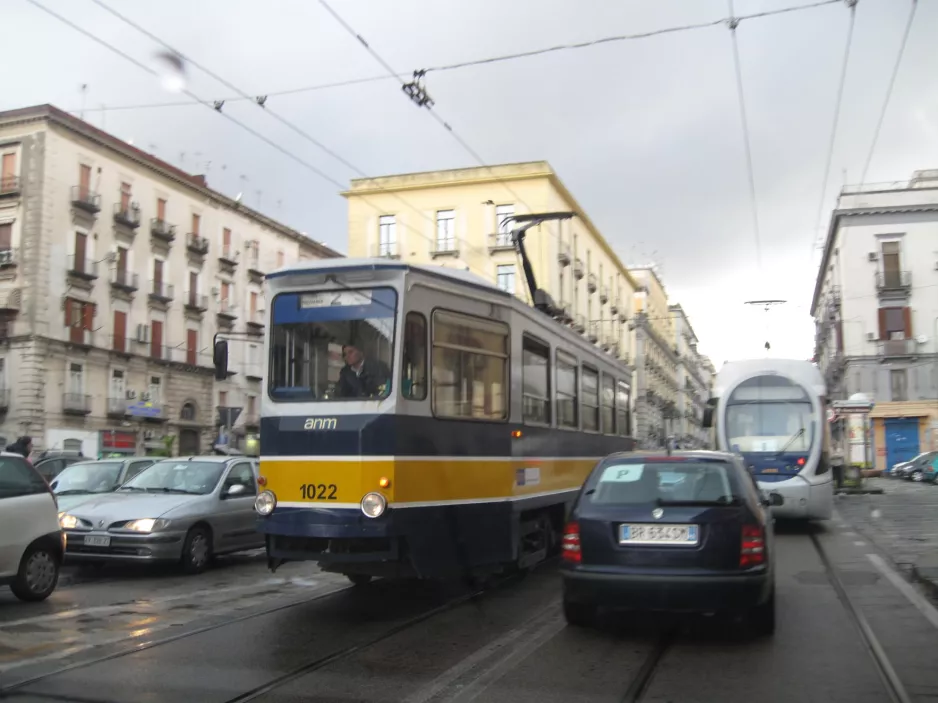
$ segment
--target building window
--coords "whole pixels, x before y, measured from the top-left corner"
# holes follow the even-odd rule
[[[890,370],[891,401],[908,401],[908,381],[906,369]]]
[[[154,259],[153,264],[153,283],[152,292],[159,296],[165,295],[163,282],[164,278],[164,262],[160,259]]]
[[[162,343],[163,335],[163,322],[158,320],[153,320],[151,323],[151,357],[155,359],[163,359],[163,347]]]
[[[455,210],[444,210],[437,212],[437,251],[444,252],[456,250],[455,224]]]
[[[396,218],[393,216],[381,216],[379,219],[379,257],[389,257],[396,256],[397,252],[396,231]]]
[[[514,294],[515,292],[515,265],[499,265],[496,267],[497,287],[502,290]]]
[[[199,236],[200,232],[200,228],[201,218],[199,214],[192,214],[192,235]]]
[[[83,365],[79,363],[70,363],[69,368],[68,391],[72,396],[73,400],[77,402],[84,391]]]
[[[196,420],[196,410],[194,404],[190,402],[187,402],[183,404],[180,414],[180,419],[184,421],[193,422]]]
[[[882,252],[883,280],[885,288],[898,288],[901,284],[901,261],[900,242],[896,241],[885,241],[881,243]]]
[[[496,221],[497,243],[500,246],[507,246],[512,244],[511,233],[511,222],[506,222],[507,219],[513,217],[515,213],[515,209],[514,205],[500,205],[495,208]]]
[[[550,350],[548,346],[525,336],[523,339],[522,352],[523,375],[522,379],[523,395],[523,421],[532,423],[549,425],[551,421],[550,392]]]
[[[403,366],[401,391],[403,396],[412,400],[422,400],[426,398],[427,388],[427,328],[426,319],[422,314],[415,312],[409,312],[406,317],[402,365]]]
[[[433,412],[439,416],[497,420],[507,419],[509,329],[507,325],[489,320],[466,315],[438,311],[433,314],[432,399]]]
[[[615,379],[607,374],[602,374],[601,401],[602,431],[606,434],[616,434],[616,429],[615,423],[616,419],[615,408],[616,392]]]
[[[557,426],[576,429],[578,425],[578,375],[577,360],[569,354],[558,351],[556,357],[556,389],[555,393],[557,412]]]
[[[162,223],[166,221],[167,200],[162,198],[158,198],[157,203],[157,220]]]
[[[250,421],[255,418],[256,402],[256,397],[252,395],[248,395],[246,399],[246,412],[248,420]]]
[[[161,402],[161,378],[157,376],[151,376],[149,380],[148,392],[151,403],[158,404]]]
[[[197,365],[198,345],[198,330],[192,329],[187,329],[187,345],[186,350],[187,360],[187,364],[195,366]]]
[[[189,284],[188,299],[189,305],[194,306],[192,307],[198,306],[199,302],[198,298],[199,290],[199,273],[191,270],[189,273]]]
[[[93,319],[95,312],[95,304],[66,298],[65,303],[65,325],[69,330],[69,341],[78,344],[85,344],[93,328]]]
[[[617,430],[619,435],[626,436],[630,435],[630,401],[629,386],[623,382],[617,382],[616,401],[617,423]]]
[[[0,252],[9,252],[12,248],[12,223],[8,222],[4,223],[0,223]],[[0,263],[4,263],[1,259]]]
[[[283,251],[279,250],[276,256],[276,262],[277,268],[283,267],[285,262],[285,255]]]
[[[228,407],[228,395],[227,391],[219,391],[218,398],[218,404],[220,408],[224,408]]]
[[[17,172],[16,165],[16,153],[13,152],[3,153],[0,163],[0,193],[14,190]]]
[[[116,401],[123,401],[125,398],[126,391],[124,370],[118,369],[114,369],[111,371],[110,386],[110,397]]]
[[[122,214],[130,211],[132,192],[130,183],[122,182],[120,186],[120,206]]]
[[[231,284],[223,281],[220,287],[220,298],[223,303],[227,303],[230,298]]]
[[[81,164],[80,166],[79,181],[79,198],[84,201],[90,197],[91,165]]]
[[[123,353],[127,351],[127,313],[123,311],[119,311],[115,310],[113,314],[113,339],[112,350]]]
[[[222,255],[227,258],[232,256],[232,233],[230,228],[223,228]]]
[[[87,234],[80,232],[76,232],[74,240],[74,260],[70,270],[80,273],[85,273],[89,268],[87,265]]]
[[[588,431],[599,432],[599,427],[600,398],[599,391],[599,376],[597,371],[583,365],[582,372],[582,394],[581,398],[583,421],[583,430]]]

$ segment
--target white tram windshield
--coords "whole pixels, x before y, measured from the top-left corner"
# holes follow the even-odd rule
[[[385,398],[390,394],[397,300],[396,292],[389,288],[345,289],[279,294],[273,300],[270,350],[269,395],[274,401],[318,401]]]
[[[815,432],[816,420],[809,397],[803,388],[780,376],[766,375],[749,379],[738,386],[729,397],[726,408],[726,434],[730,450],[745,452],[773,452],[806,453],[810,450]]]

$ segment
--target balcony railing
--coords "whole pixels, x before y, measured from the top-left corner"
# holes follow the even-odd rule
[[[19,177],[14,175],[10,175],[0,177],[0,197],[7,196],[16,195],[21,192],[21,181]]]
[[[577,257],[574,261],[573,266],[573,270],[575,278],[580,279],[584,278],[585,272],[585,268],[582,259]]]
[[[97,214],[101,209],[101,196],[95,192],[86,187],[78,185],[71,188],[71,202],[73,207],[82,210],[91,214]]]
[[[152,218],[150,222],[150,232],[152,237],[165,243],[171,243],[175,240],[176,232],[176,225],[170,224],[164,220],[156,218]]]
[[[458,256],[459,254],[458,240],[454,238],[450,238],[446,239],[439,239],[435,240],[432,254],[434,257],[439,256]]]
[[[596,274],[592,273],[589,273],[587,279],[587,288],[589,293],[596,293],[598,286],[598,280]]]
[[[139,228],[141,221],[141,212],[138,203],[132,203],[125,207],[120,203],[115,203],[114,210],[114,223],[133,229]]]
[[[130,353],[133,344],[136,340],[132,337],[124,335],[111,335],[110,342],[110,350],[116,352],[126,354]]]
[[[218,317],[228,320],[233,320],[237,318],[238,314],[236,305],[230,301],[226,300],[221,300],[219,303],[217,313]]]
[[[111,278],[110,282],[112,286],[117,289],[129,292],[135,291],[139,289],[139,278],[138,274],[123,270],[115,270],[111,272]]]
[[[265,312],[262,310],[257,310],[253,311],[247,311],[245,318],[246,325],[256,328],[262,328],[265,324]]]
[[[607,303],[609,299],[609,290],[607,286],[601,286],[599,294],[600,303],[603,304]]]
[[[587,323],[584,315],[578,313],[573,316],[573,327],[576,331],[581,333],[585,332]]]
[[[63,393],[63,412],[67,414],[80,415],[88,415],[91,411],[91,396],[86,394],[72,393]]]
[[[223,245],[218,256],[219,261],[230,266],[236,266],[239,261],[240,252],[231,245]]]
[[[11,390],[8,388],[0,388],[0,413],[4,413],[8,411],[10,407],[11,397]]]
[[[901,340],[883,340],[878,343],[879,355],[885,357],[910,356],[917,352],[917,342],[913,339],[903,339]]]
[[[244,415],[244,425],[248,427],[258,427],[260,423],[260,415],[256,412],[251,412]]]
[[[619,311],[619,303],[616,301],[611,301],[609,309],[611,315],[616,316]]]
[[[98,262],[92,260],[87,257],[79,257],[75,255],[69,255],[67,262],[67,272],[71,275],[88,280],[93,280],[98,278]]]
[[[199,294],[195,292],[191,291],[186,294],[185,301],[185,308],[191,311],[200,312],[205,312],[208,308],[208,296]]]
[[[18,263],[18,252],[16,249],[10,248],[8,249],[0,250],[0,268],[15,267]]]
[[[206,238],[194,233],[189,233],[187,236],[187,247],[188,251],[201,256],[205,256],[208,252],[209,248],[209,243]]]
[[[83,327],[67,327],[67,338],[69,343],[72,344],[84,346],[93,346],[94,338],[94,334],[92,330],[81,328]]]
[[[488,246],[490,253],[501,251],[513,251],[515,248],[511,233],[491,233],[488,238],[489,239]]]
[[[174,296],[174,286],[161,281],[151,280],[149,287],[149,297],[154,300],[165,303],[172,301]]]
[[[260,258],[258,254],[251,252],[247,258],[246,267],[250,276],[262,278],[265,276],[265,272],[260,262]]]
[[[109,397],[107,400],[107,415],[110,417],[123,417],[127,412],[129,401],[123,397]]]
[[[560,241],[558,248],[558,261],[561,266],[568,266],[572,262],[569,244]]]
[[[149,358],[160,361],[164,361],[168,362],[173,360],[173,353],[174,347],[167,345],[155,345],[151,343],[148,346],[148,354]]]
[[[893,291],[906,291],[910,289],[912,284],[912,278],[911,271],[876,271],[876,287],[879,292]]]

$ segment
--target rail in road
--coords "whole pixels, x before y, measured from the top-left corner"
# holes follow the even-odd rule
[[[758,693],[764,701],[923,701],[929,681],[915,680],[915,662],[896,656],[896,639],[873,604],[889,598],[890,619],[914,610],[925,636],[934,637],[938,612],[903,588],[912,588],[877,555],[871,555],[840,526],[827,531],[782,533],[776,541],[780,559],[780,628],[775,640],[755,641],[706,630],[707,622],[663,621],[644,625],[626,620],[625,636],[613,624],[595,631],[566,628],[560,611],[558,578],[551,563],[540,566],[527,579],[507,578],[489,588],[450,593],[376,582],[360,590],[334,581],[298,600],[276,603],[233,618],[128,646],[10,682],[0,689],[0,698],[19,702],[50,700],[105,703],[138,699],[232,703],[251,701],[348,700],[460,703],[464,701],[589,701],[745,700]],[[200,656],[205,660],[203,672],[190,671],[187,663]],[[931,685],[938,693],[938,673]]]

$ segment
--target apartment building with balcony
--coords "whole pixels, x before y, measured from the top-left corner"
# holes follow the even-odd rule
[[[678,382],[678,357],[674,343],[674,321],[670,312],[667,292],[655,266],[631,266],[630,272],[637,285],[633,300],[633,315],[629,323],[635,362],[635,384],[634,388],[636,437],[644,448],[663,447],[668,437],[674,436],[679,416],[678,406],[681,392]]]
[[[698,352],[698,338],[681,304],[669,305],[669,312],[672,319],[673,339],[676,362],[676,380],[677,384],[676,407],[676,419],[672,424],[672,432],[682,448],[709,448],[711,444],[710,431],[702,426],[703,411],[711,392],[713,377],[713,367],[708,357]]]
[[[256,428],[263,371],[264,273],[299,259],[334,257],[339,254],[209,188],[203,176],[188,174],[48,104],[0,113],[0,397],[0,433],[6,442],[19,435],[31,434],[37,447],[81,448],[85,454],[163,449],[169,439],[176,453],[199,453],[210,448],[224,408],[240,408],[236,436]],[[244,341],[232,341],[228,380],[217,382],[213,379],[211,348],[215,332],[231,332]]]
[[[418,264],[452,266],[472,271],[530,303],[523,271],[510,232],[514,226],[506,218],[531,213],[576,212],[574,220],[547,222],[529,229],[524,243],[539,287],[547,291],[557,306],[564,308],[567,323],[599,346],[631,365],[633,360],[627,323],[636,285],[626,267],[547,162],[534,162],[388,176],[353,180],[344,196],[348,199],[349,256],[392,258]]]
[[[871,417],[876,468],[884,468],[930,448],[938,449],[938,170],[915,172],[909,181],[883,184],[865,184],[843,188],[831,217],[810,311],[816,322],[815,358],[826,379],[831,399],[843,399],[862,392],[876,401]],[[837,425],[834,429],[835,440],[846,441]]]

